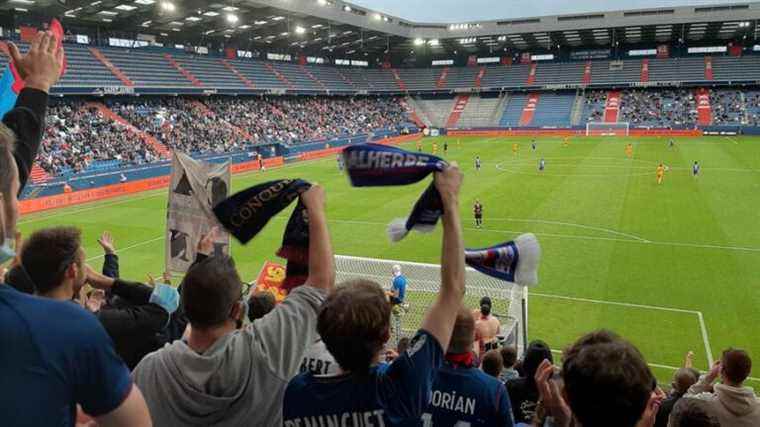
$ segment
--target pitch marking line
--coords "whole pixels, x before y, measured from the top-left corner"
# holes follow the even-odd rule
[[[519,222],[534,223],[548,224],[565,226],[603,232],[615,235],[631,238],[631,239],[646,243],[652,243],[649,240],[638,236],[602,227],[598,227],[574,223],[550,220],[534,219],[504,218],[489,218],[489,221]]]

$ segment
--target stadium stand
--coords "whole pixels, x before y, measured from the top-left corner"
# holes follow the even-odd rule
[[[531,125],[543,127],[549,126],[558,127],[570,127],[570,116],[575,98],[575,93],[559,92],[560,93],[547,92],[542,94],[538,103]]]
[[[500,126],[509,127],[514,127],[519,126],[521,115],[522,117],[523,110],[528,99],[528,95],[524,94],[513,94],[505,106],[501,117],[499,123]]]

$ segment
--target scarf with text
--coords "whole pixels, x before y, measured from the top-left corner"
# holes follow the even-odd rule
[[[448,164],[442,159],[431,155],[406,151],[395,147],[378,144],[367,143],[350,146],[344,149],[342,153],[345,167],[352,185],[356,187],[385,186],[396,186],[413,184],[424,179],[432,173],[443,171]],[[423,232],[429,232],[434,229],[443,212],[443,207],[440,195],[432,182],[416,202],[411,213],[407,218],[397,219],[391,222],[388,227],[388,234],[392,241],[400,241],[412,230]]]

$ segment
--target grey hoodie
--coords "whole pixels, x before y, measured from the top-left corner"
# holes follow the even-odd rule
[[[282,400],[288,381],[297,374],[306,350],[317,339],[316,324],[318,310],[325,298],[324,292],[311,286],[301,286],[293,291],[284,302],[267,315],[242,329],[226,335],[221,338],[202,354],[195,353],[182,339],[146,356],[133,371],[133,378],[145,397],[155,426],[188,426],[192,425],[215,426],[280,426],[282,422]]]
[[[710,384],[704,375],[698,383],[692,386],[685,397],[691,397],[709,401],[722,426],[731,427],[755,427],[760,426],[760,402],[751,387],[735,387],[722,384],[714,384],[712,394],[710,391]]]

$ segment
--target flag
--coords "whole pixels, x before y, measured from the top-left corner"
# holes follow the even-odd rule
[[[344,149],[342,153],[345,165],[351,184],[356,187],[409,185],[420,181],[428,177],[431,173],[443,171],[448,164],[442,159],[435,156],[403,150],[395,147],[371,143],[353,145]],[[429,232],[433,230],[443,212],[443,204],[435,185],[431,183],[415,204],[411,213],[407,218],[397,219],[391,222],[388,227],[388,235],[392,241],[400,241],[412,230],[423,232]]]
[[[185,273],[195,260],[199,239],[210,232],[212,228],[219,225],[213,213],[213,208],[218,201],[226,199],[230,186],[230,163],[214,164],[195,160],[185,154],[175,151],[172,160],[172,173],[170,181],[167,218],[166,249],[166,271]],[[214,255],[229,254],[229,235],[221,232],[214,244]]]
[[[465,258],[466,264],[486,275],[502,280],[526,286],[535,285],[538,281],[537,270],[540,259],[540,247],[535,235],[529,233],[518,236],[515,240],[485,248],[473,249],[465,249]]]
[[[281,287],[286,277],[286,268],[280,264],[269,261],[267,261],[262,268],[255,282],[255,290],[261,292],[271,292],[274,296],[277,303],[282,302],[289,292]]]
[[[0,119],[14,107],[18,96],[26,84],[23,80],[13,61],[10,60],[0,79]],[[57,19],[53,19],[50,23],[49,28],[56,38],[59,49],[62,45],[64,34],[63,29],[60,23]],[[65,54],[62,59],[60,76],[63,76],[67,67],[67,62]],[[10,57],[8,47],[6,43],[0,41],[0,48],[6,56]]]

